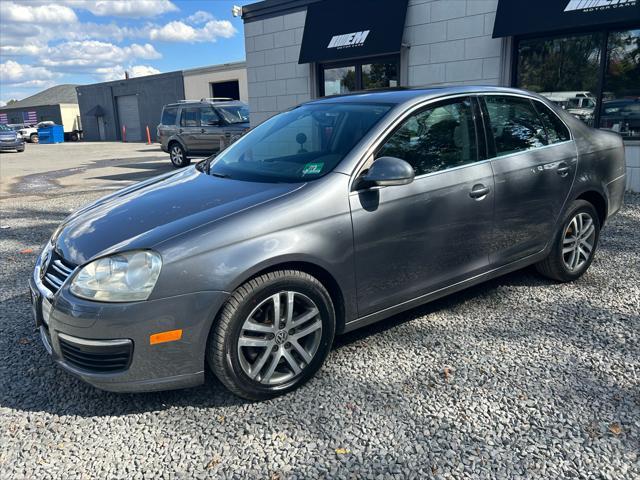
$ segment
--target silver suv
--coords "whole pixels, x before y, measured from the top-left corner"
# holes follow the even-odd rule
[[[178,169],[189,165],[191,156],[207,156],[218,153],[243,135],[249,128],[249,110],[247,104],[228,98],[204,98],[200,100],[187,100],[164,106],[160,124],[157,128],[157,137],[161,144],[162,150],[169,153],[172,164]]]

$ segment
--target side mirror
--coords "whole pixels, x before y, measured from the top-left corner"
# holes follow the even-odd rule
[[[380,157],[374,161],[367,173],[361,177],[358,183],[358,188],[367,188],[373,186],[395,186],[404,185],[412,183],[415,177],[415,172],[412,166],[407,162],[401,159],[393,157]]]

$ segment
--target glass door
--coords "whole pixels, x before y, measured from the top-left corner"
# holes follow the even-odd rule
[[[343,94],[358,91],[375,89],[394,88],[400,86],[399,69],[399,55],[395,56],[348,61],[334,64],[319,64],[319,90],[320,96],[327,96]]]

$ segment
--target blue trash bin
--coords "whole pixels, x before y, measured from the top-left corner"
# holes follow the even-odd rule
[[[42,127],[38,129],[38,137],[39,143],[44,144],[51,144],[60,143],[64,142],[64,131],[63,126],[59,125],[49,125],[51,126]]]

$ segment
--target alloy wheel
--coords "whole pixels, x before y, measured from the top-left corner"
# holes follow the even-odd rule
[[[180,166],[182,165],[184,160],[183,155],[182,149],[177,145],[174,145],[171,150],[171,157],[172,161],[175,165]]]
[[[565,267],[572,272],[579,270],[588,262],[593,252],[595,242],[596,230],[593,218],[588,213],[582,212],[575,215],[568,225],[563,236],[562,254]]]
[[[250,314],[243,323],[237,343],[237,347],[239,362],[245,374],[254,381],[267,385],[280,385],[299,375],[312,361],[320,345],[322,337],[322,321],[317,305],[307,296],[295,291],[283,291],[270,296],[261,302]]]

